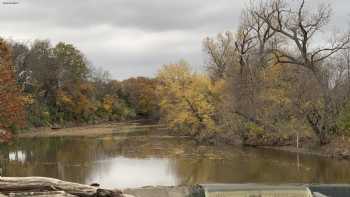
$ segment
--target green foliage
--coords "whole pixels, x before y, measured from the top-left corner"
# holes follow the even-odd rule
[[[350,103],[348,102],[341,112],[338,118],[337,119],[337,126],[339,130],[338,132],[341,134],[346,135],[350,135]]]
[[[46,106],[38,105],[39,104],[34,104],[27,107],[28,116],[28,120],[30,125],[35,127],[48,126],[50,125],[51,119],[49,111],[48,111]]]
[[[264,127],[263,129],[260,125],[259,127],[258,125],[251,122],[247,122],[245,125],[245,127],[247,131],[248,135],[261,135],[265,133]]]

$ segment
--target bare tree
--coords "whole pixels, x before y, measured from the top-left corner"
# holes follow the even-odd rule
[[[257,96],[259,91],[261,91],[261,81],[259,78],[259,73],[264,70],[267,62],[266,48],[273,44],[272,39],[275,33],[261,18],[253,14],[255,11],[259,9],[258,5],[247,9],[242,13],[241,20],[242,21],[238,31],[236,32],[235,37],[229,32],[223,35],[221,34],[215,39],[206,39],[204,43],[205,49],[209,56],[209,70],[213,80],[222,79],[228,80],[229,91],[228,100],[230,100],[230,105],[225,105],[224,110],[233,116],[237,116],[247,121],[258,125],[270,131],[274,131],[278,130],[271,125],[265,123],[258,115],[257,109],[260,104]]]
[[[260,9],[251,14],[260,18],[270,29],[274,31],[276,35],[280,36],[283,40],[276,45],[268,50],[273,56],[276,63],[283,64],[287,64],[301,66],[311,71],[321,87],[322,92],[323,106],[319,109],[315,108],[309,111],[307,115],[307,119],[313,129],[319,137],[321,144],[328,143],[327,135],[331,132],[335,132],[335,119],[336,115],[334,109],[332,98],[332,88],[330,85],[330,77],[327,69],[325,63],[331,56],[345,49],[349,48],[350,40],[349,32],[340,37],[336,36],[327,43],[315,45],[315,41],[325,26],[329,23],[331,15],[331,10],[329,6],[321,5],[316,12],[310,12],[306,9],[305,0],[301,0],[299,4],[295,7],[284,0],[271,0],[264,3],[264,9]]]
[[[291,86],[298,89],[289,93],[290,99],[296,109],[282,109],[278,112],[273,112],[277,115],[289,111],[294,116],[308,123],[318,137],[321,144],[329,143],[329,136],[337,132],[336,120],[342,108],[350,96],[350,73],[349,69],[350,61],[349,49],[350,43],[350,33],[334,34],[329,39],[325,39],[325,31],[331,19],[331,6],[322,4],[314,11],[308,9],[305,0],[290,1],[284,0],[252,0],[249,6],[243,11],[240,25],[234,39],[223,39],[219,37],[217,41],[210,39],[204,44],[209,55],[210,67],[227,80],[230,87],[231,97],[231,113],[237,115],[245,120],[262,126],[268,130],[275,130],[271,118],[276,119],[271,115],[265,115],[260,108],[268,107],[258,96],[268,88],[263,84],[265,74],[272,66],[283,65],[287,74],[286,81],[291,81]],[[230,61],[226,61],[225,57],[230,57]],[[225,50],[229,45],[231,50]]]
[[[206,38],[203,43],[205,52],[209,55],[208,69],[210,73],[211,78],[214,80],[223,79],[228,67],[231,65],[235,56],[234,49],[235,51],[234,42],[234,38],[232,33],[231,32],[227,32],[224,34],[219,34],[216,39]]]

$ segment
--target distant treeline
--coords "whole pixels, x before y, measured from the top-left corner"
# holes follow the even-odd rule
[[[104,121],[116,121],[140,118],[159,120],[169,125],[175,133],[190,135],[197,139],[214,142],[220,139],[231,141],[238,139],[247,144],[256,145],[287,145],[294,142],[295,135],[302,140],[311,138],[317,139],[320,144],[326,144],[336,137],[348,135],[350,131],[350,37],[349,32],[335,34],[329,39],[323,39],[331,16],[330,6],[320,5],[315,11],[308,9],[306,1],[294,2],[279,0],[267,0],[263,1],[252,1],[250,6],[243,10],[241,20],[236,32],[227,32],[214,38],[204,39],[203,46],[207,54],[207,73],[199,74],[191,71],[189,65],[183,61],[176,64],[166,65],[160,70],[155,78],[138,77],[122,81],[111,80],[107,72],[94,69],[79,50],[70,44],[62,43],[53,46],[47,41],[36,41],[30,45],[14,42],[9,42],[12,53],[12,60],[15,67],[17,83],[22,91],[29,126],[44,126],[56,124],[85,123],[96,123]]]
[[[41,126],[64,125],[72,125],[82,123],[87,123],[91,124],[108,121],[119,121],[139,118],[158,119],[158,102],[155,93],[155,88],[156,84],[155,79],[144,78],[144,77],[133,78],[123,81],[110,80],[108,72],[96,69],[90,65],[86,58],[77,48],[72,45],[61,42],[54,46],[51,45],[49,41],[42,41],[38,40],[29,45],[16,42],[8,42],[11,49],[12,61],[15,68],[17,84],[22,91],[28,122],[28,126],[40,127]]]

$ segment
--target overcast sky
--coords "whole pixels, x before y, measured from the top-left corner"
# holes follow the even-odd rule
[[[229,30],[235,30],[239,19],[241,9],[250,0],[134,0],[6,0],[0,0],[0,37],[21,41],[32,41],[36,39],[50,39],[54,44],[61,40],[73,44],[83,52],[94,66],[102,68],[109,71],[114,79],[123,79],[134,76],[153,76],[162,65],[177,62],[181,59],[185,59],[197,70],[204,70],[205,55],[202,49],[202,40],[207,36],[214,36],[218,33]],[[334,14],[333,23],[343,26],[348,24],[350,9],[350,0],[331,0]],[[4,4],[4,2],[16,1],[20,4]],[[321,0],[308,0],[310,5]]]

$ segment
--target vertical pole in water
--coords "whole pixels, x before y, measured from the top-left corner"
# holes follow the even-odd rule
[[[299,132],[297,132],[296,140],[297,152],[299,152]]]

